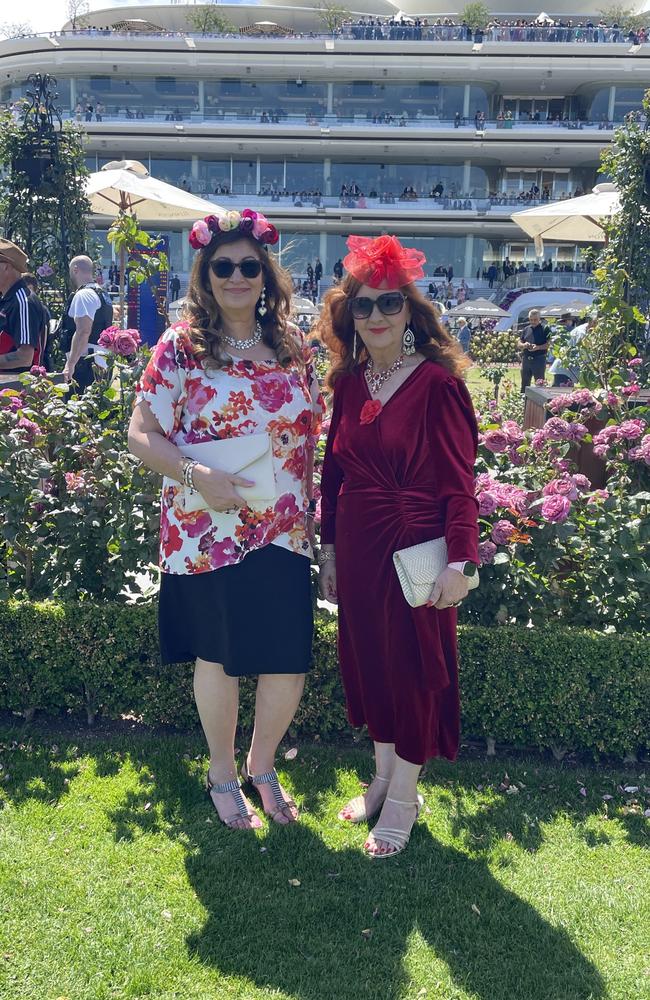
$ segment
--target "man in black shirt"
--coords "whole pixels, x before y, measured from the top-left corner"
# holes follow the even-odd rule
[[[539,380],[544,379],[545,374],[546,356],[549,345],[549,332],[547,327],[542,324],[540,312],[536,310],[531,310],[528,315],[529,323],[524,330],[518,345],[522,353],[521,380],[521,394],[525,392],[526,387],[530,385],[532,380]]]
[[[31,366],[39,362],[38,351],[40,334],[43,324],[43,312],[39,302],[32,294],[22,278],[27,269],[27,255],[17,245],[6,239],[0,239],[0,372],[18,373],[28,371]]]

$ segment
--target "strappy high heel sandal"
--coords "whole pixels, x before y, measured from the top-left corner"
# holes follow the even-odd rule
[[[280,786],[277,771],[273,769],[260,775],[254,775],[248,772],[247,764],[243,763],[241,773],[244,784],[249,784],[261,798],[257,785],[269,784],[271,788],[277,808],[271,812],[267,812],[262,801],[264,812],[272,821],[277,822],[277,816],[282,815],[291,823],[296,822],[298,817],[292,814],[291,808],[298,809],[297,804],[291,799],[285,801]]]
[[[354,824],[358,824],[371,819],[379,812],[383,805],[383,800],[373,812],[368,814],[366,810],[365,795],[360,795],[350,800],[338,813],[338,819]],[[382,782],[389,784],[390,779],[379,775],[374,775],[372,781],[376,780]],[[346,816],[342,814],[346,811],[352,811],[352,816]]]
[[[372,858],[385,858],[392,857],[404,851],[409,842],[412,829],[418,819],[424,800],[422,796],[418,794],[416,802],[405,802],[387,797],[385,801],[405,806],[415,807],[416,813],[411,829],[407,832],[402,829],[377,827],[370,832],[374,841],[382,841],[388,844],[393,850],[385,853],[371,852],[366,849],[365,853]]]
[[[221,822],[230,829],[260,829],[262,825],[256,813],[249,811],[241,793],[241,785],[237,777],[226,782],[216,784],[210,781],[209,773],[206,777],[206,792]],[[219,794],[232,793],[238,811],[232,815],[223,819],[219,814],[212,796],[212,792]],[[250,827],[236,826],[237,820],[249,820]],[[259,827],[253,825],[254,819],[258,819]]]

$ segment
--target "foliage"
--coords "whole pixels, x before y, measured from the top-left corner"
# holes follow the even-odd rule
[[[621,208],[604,226],[608,241],[597,257],[593,273],[596,284],[595,296],[598,318],[593,331],[584,339],[581,352],[581,376],[585,385],[611,388],[609,373],[628,356],[638,354],[644,349],[646,324],[650,301],[650,193],[647,168],[650,161],[650,134],[640,122],[629,120],[615,132],[614,142],[601,153],[601,169],[619,189]],[[650,115],[650,90],[643,99],[644,115]]]
[[[650,640],[647,635],[613,636],[553,625],[538,629],[462,626],[459,631],[464,736],[543,748],[559,745],[593,753],[629,754],[646,745],[650,689],[647,665],[650,655]],[[85,710],[91,723],[98,713],[110,718],[134,716],[151,725],[196,726],[198,722],[193,698],[191,666],[162,667],[159,661],[156,604],[127,606],[112,602],[30,602],[11,600],[0,605],[0,657],[4,665],[0,706],[32,716],[37,708],[52,712]],[[324,737],[349,731],[336,664],[336,618],[322,611],[316,618],[314,667],[293,727],[294,734]],[[245,730],[251,727],[254,705],[254,685],[242,682],[240,722]]]
[[[509,366],[517,361],[519,357],[517,346],[518,342],[518,335],[511,330],[501,331],[489,328],[474,334],[471,344],[471,353],[473,359],[479,367],[481,375],[493,383],[495,398],[498,398],[500,384],[507,373]]]
[[[203,35],[212,34],[226,34],[237,33],[237,28],[235,24],[221,12],[218,8],[213,5],[200,5],[188,11],[186,16],[189,23],[195,30]]]
[[[0,38],[9,39],[31,34],[33,31],[32,25],[27,21],[22,22],[3,22],[0,26]]]
[[[0,214],[4,221],[5,235],[23,248],[30,258],[30,267],[35,271],[44,266],[52,272],[42,280],[43,297],[51,301],[67,294],[69,283],[68,263],[73,255],[84,251],[87,243],[87,216],[91,208],[84,192],[84,179],[88,174],[84,159],[82,132],[73,122],[62,122],[55,106],[57,95],[52,90],[56,83],[55,79],[35,77],[27,98],[20,102],[16,110],[6,109],[0,111],[0,167],[4,169],[0,181]]]
[[[542,626],[551,616],[571,624],[620,632],[641,630],[650,624],[647,596],[650,579],[650,437],[647,406],[633,406],[639,387],[648,378],[639,359],[632,359],[630,368],[611,376],[621,384],[620,393],[582,389],[558,397],[549,404],[552,415],[542,428],[524,432],[516,422],[505,418],[493,400],[479,417],[481,432],[476,484],[481,526],[481,587],[470,594],[462,606],[461,619],[484,624],[513,622]],[[592,447],[597,456],[607,460],[607,490],[594,489],[588,479],[578,471],[579,449]]]
[[[608,4],[603,8],[599,8],[599,12],[608,25],[612,25],[616,24],[626,31],[633,30],[637,30],[645,26],[647,19],[643,14],[636,14],[633,9],[622,3],[613,2]]]
[[[348,20],[353,16],[349,9],[333,0],[323,0],[317,6],[318,17],[330,33],[335,33],[340,29],[344,22]]]
[[[85,27],[87,22],[87,16],[90,11],[90,5],[88,0],[67,0],[66,9],[67,16],[73,31]]]
[[[485,29],[492,18],[492,14],[490,8],[486,3],[480,2],[472,2],[465,5],[460,14],[461,21],[466,23],[473,31],[480,31]]]
[[[22,391],[4,390],[0,395],[0,596],[13,596],[119,599],[127,574],[136,572],[155,559],[157,527],[156,509],[159,490],[157,478],[127,452],[126,429],[134,398],[134,385],[147,357],[140,352],[128,361],[110,354],[107,367],[81,399],[67,399],[67,387],[54,384],[42,369],[33,369],[34,374],[21,376]]]

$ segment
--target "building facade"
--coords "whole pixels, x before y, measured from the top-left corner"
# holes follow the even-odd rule
[[[626,115],[637,112],[650,81],[650,45],[602,22],[590,3],[573,2],[571,23],[530,25],[539,7],[520,3],[501,13],[484,33],[471,33],[423,0],[404,8],[413,20],[389,23],[397,9],[386,0],[356,5],[351,22],[332,35],[315,7],[261,4],[219,5],[219,13],[235,25],[227,34],[200,33],[188,23],[188,5],[123,2],[92,12],[81,29],[0,42],[0,101],[8,105],[22,97],[30,71],[48,72],[55,77],[63,114],[83,123],[87,138],[87,163],[91,172],[116,159],[141,160],[154,175],[228,208],[255,207],[265,212],[280,229],[283,261],[298,273],[318,256],[327,274],[344,252],[347,234],[391,231],[424,249],[431,269],[453,267],[454,276],[475,279],[494,261],[535,262],[535,250],[509,216],[541,200],[556,200],[589,191],[597,181],[600,153]],[[170,220],[166,227],[173,270],[187,272],[190,256],[186,229]],[[579,247],[547,244],[544,256],[572,267],[579,259]],[[92,221],[100,241],[106,234],[107,222],[96,216]],[[523,18],[529,27],[510,24]]]

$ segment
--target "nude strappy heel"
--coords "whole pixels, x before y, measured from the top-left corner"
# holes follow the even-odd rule
[[[385,801],[405,806],[415,807],[416,814],[411,828],[408,832],[398,828],[377,827],[371,831],[371,836],[375,842],[380,840],[388,844],[393,850],[385,853],[371,852],[366,849],[365,853],[372,858],[385,858],[392,857],[404,851],[409,842],[412,828],[417,821],[424,802],[423,797],[418,794],[416,802],[407,802],[387,797]]]
[[[338,819],[354,824],[358,824],[369,820],[380,811],[383,804],[382,801],[372,814],[367,814],[365,802],[365,795],[361,795],[352,799],[342,808],[338,814]],[[372,780],[382,781],[388,784],[391,779],[378,775],[374,775]],[[343,812],[350,810],[353,816],[343,816]]]
[[[237,777],[226,782],[216,784],[210,781],[209,773],[206,777],[206,791],[215,810],[221,822],[230,829],[257,829],[252,824],[253,819],[260,819],[255,812],[249,811],[241,793],[241,785]],[[218,794],[231,793],[234,799],[238,811],[223,820],[219,814],[212,796],[212,791]],[[241,819],[249,821],[250,826],[242,827],[234,825]]]
[[[259,795],[258,785],[270,784],[277,808],[273,812],[268,812],[264,809],[265,814],[273,821],[277,822],[277,816],[282,815],[291,823],[296,822],[298,817],[292,814],[291,809],[298,809],[297,804],[291,799],[285,801],[280,787],[277,773],[275,769],[260,775],[254,775],[248,772],[247,763],[240,768],[244,784],[250,784]]]

